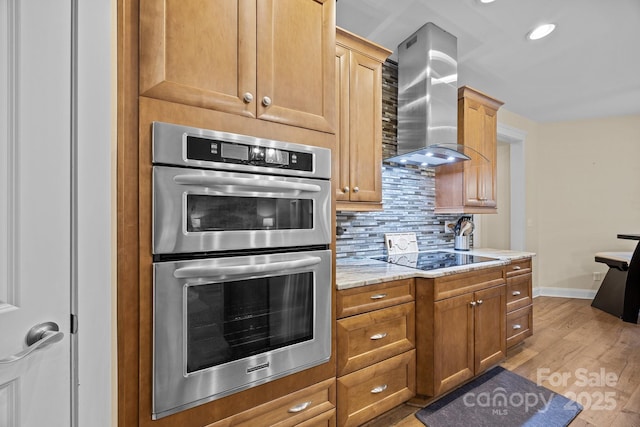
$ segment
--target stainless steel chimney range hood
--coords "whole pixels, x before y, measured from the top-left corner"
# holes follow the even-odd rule
[[[397,155],[386,159],[384,161],[402,164],[409,164],[424,167],[430,167],[470,160],[472,158],[486,158],[476,151],[457,143],[458,90],[457,85],[457,38],[432,23],[427,23],[398,46],[398,110]]]

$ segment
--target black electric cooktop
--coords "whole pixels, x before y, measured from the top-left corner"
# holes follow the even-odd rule
[[[431,252],[421,252],[400,254],[374,258],[373,259],[422,270],[429,270],[452,267],[497,260],[496,258],[483,257],[464,253],[456,253],[440,251],[435,251]]]

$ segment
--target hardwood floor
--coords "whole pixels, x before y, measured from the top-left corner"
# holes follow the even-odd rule
[[[521,344],[508,351],[507,359],[501,366],[581,403],[585,408],[572,423],[570,427],[598,426],[640,427],[640,326],[626,323],[600,310],[590,307],[591,300],[545,297],[534,298],[534,335]],[[419,408],[405,404],[367,423],[365,427],[425,427],[415,418],[414,414]]]

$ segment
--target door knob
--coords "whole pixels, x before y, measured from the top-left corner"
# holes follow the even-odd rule
[[[61,341],[64,337],[64,333],[60,331],[58,325],[54,322],[47,322],[36,325],[29,330],[26,337],[27,348],[17,353],[16,354],[0,360],[0,364],[7,364],[19,361],[34,351],[45,347],[51,344]]]

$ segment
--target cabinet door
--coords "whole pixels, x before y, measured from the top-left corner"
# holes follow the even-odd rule
[[[471,157],[473,159],[464,163],[464,203],[468,206],[478,206],[491,208],[497,206],[496,197],[496,172],[497,150],[496,146],[497,130],[497,111],[486,106],[474,99],[464,99],[463,115],[462,124],[465,145],[482,154],[486,160],[479,156]]]
[[[480,168],[478,180],[479,182],[479,198],[483,206],[493,208],[497,207],[497,170],[496,166],[497,160],[497,111],[486,106],[481,106],[483,122],[482,128],[483,134],[480,140],[480,147],[479,151],[483,153],[490,163],[484,162]]]
[[[484,136],[485,119],[483,106],[479,102],[472,100],[464,99],[463,124],[464,145],[469,147],[477,151],[486,156],[481,150],[483,145],[481,140]],[[464,203],[468,206],[482,206],[482,186],[484,183],[483,174],[485,170],[485,160],[478,156],[464,163]]]
[[[257,114],[259,118],[282,123],[331,133],[335,132],[335,94],[334,89],[335,67],[335,1],[325,0],[258,0],[257,5]]]
[[[357,52],[351,52],[350,67],[350,86],[349,90],[350,106],[350,134],[349,138],[350,154],[350,182],[351,191],[350,200],[364,202],[380,202],[382,193],[381,182],[382,148],[381,143],[381,117],[382,67],[381,63]]]
[[[181,0],[140,0],[140,32],[139,93],[148,97],[253,117],[256,113],[255,102],[245,102],[243,98],[245,93],[256,95],[256,9],[255,0],[228,0],[224,1],[196,0],[185,2]]]
[[[334,151],[333,162],[333,182],[335,190],[336,200],[341,201],[348,201],[350,193],[349,171],[350,167],[349,146],[349,129],[350,123],[349,110],[349,81],[350,51],[343,47],[337,44],[335,61],[336,83],[335,90],[336,96],[337,116],[336,137],[337,145]]]
[[[473,292],[435,302],[434,307],[434,387],[435,395],[439,395],[451,389],[474,376],[474,308],[472,304],[474,297]]]
[[[475,344],[474,349],[475,357],[474,370],[476,375],[506,358],[506,286],[502,285],[475,292],[475,321],[474,328]]]

